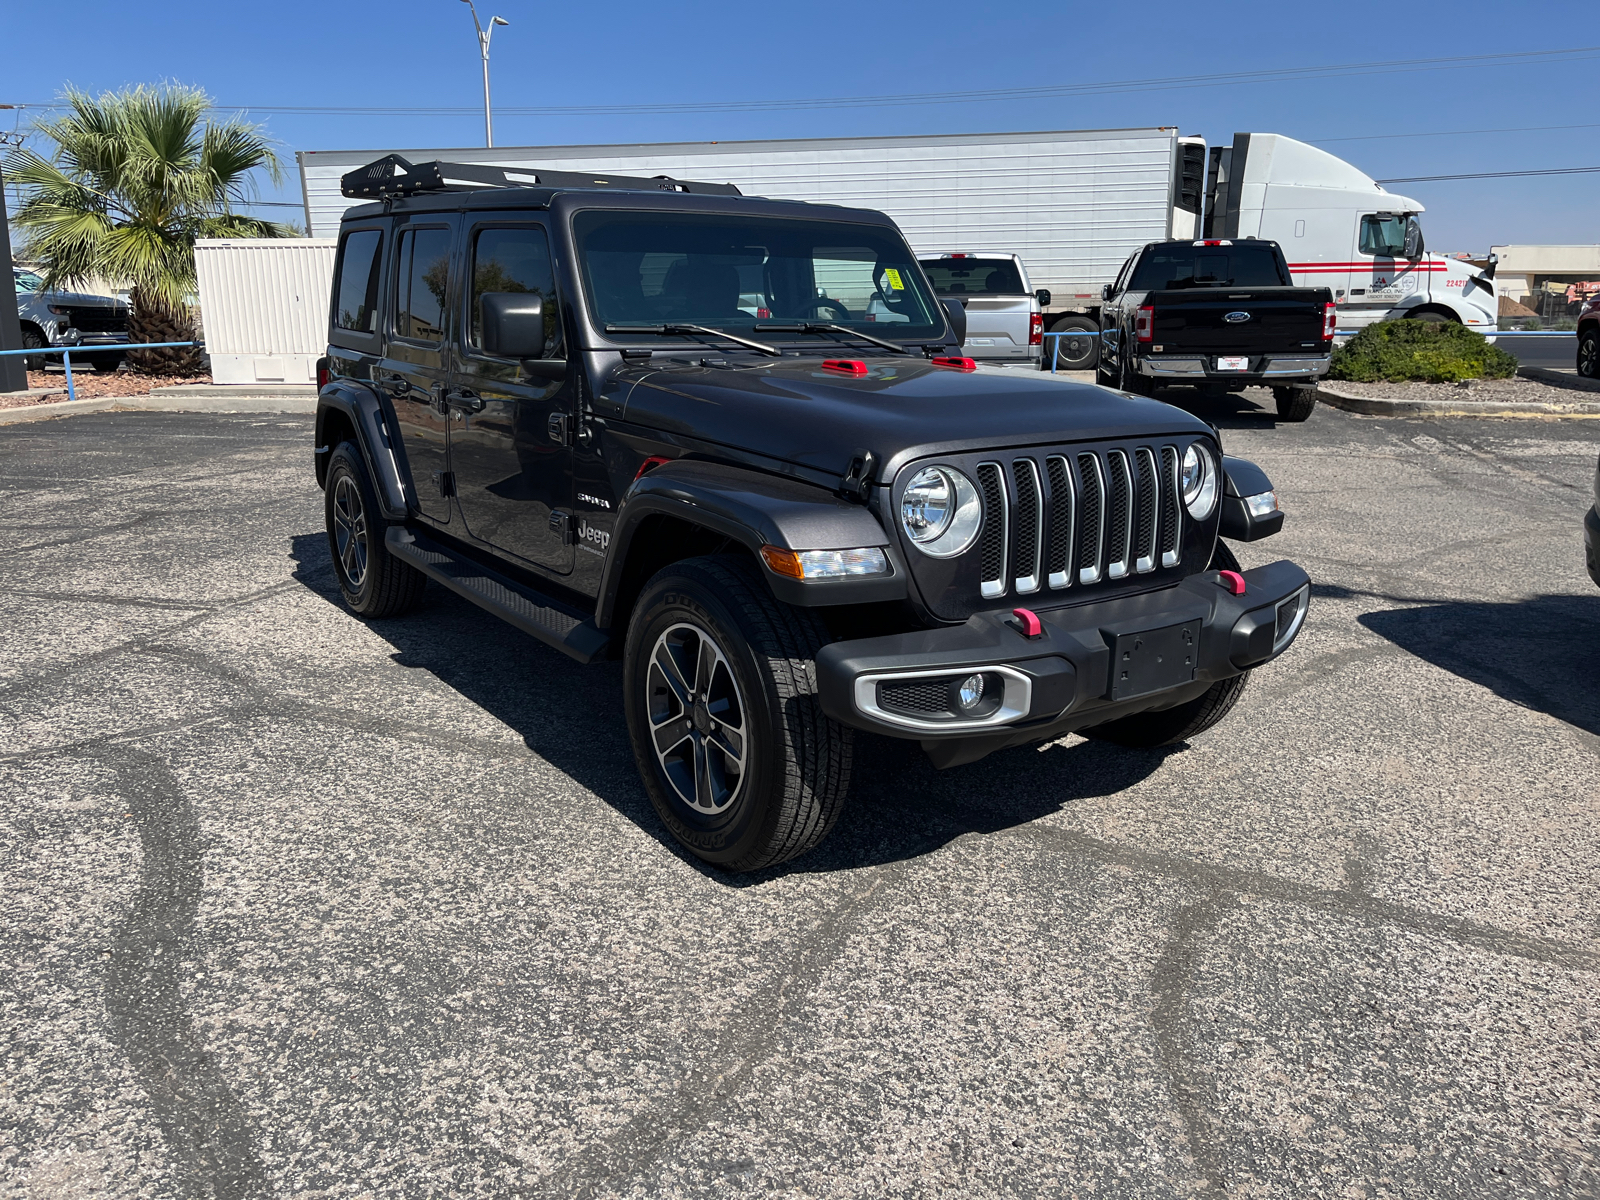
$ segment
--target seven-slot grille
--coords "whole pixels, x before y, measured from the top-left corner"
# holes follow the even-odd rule
[[[1169,444],[1017,457],[979,463],[975,472],[985,508],[979,539],[980,589],[984,599],[1095,584],[1178,565],[1181,555],[1182,513],[1178,474],[1180,448]]]

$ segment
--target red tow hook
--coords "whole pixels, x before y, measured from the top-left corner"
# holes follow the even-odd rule
[[[1017,618],[1017,622],[1013,627],[1019,629],[1023,636],[1031,640],[1041,638],[1043,634],[1041,621],[1035,613],[1025,608],[1015,608],[1012,615]]]
[[[1240,573],[1230,570],[1223,570],[1218,572],[1218,583],[1227,589],[1235,596],[1240,596],[1246,594],[1246,582]]]

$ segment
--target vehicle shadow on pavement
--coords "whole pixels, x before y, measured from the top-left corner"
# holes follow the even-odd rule
[[[1479,685],[1520,706],[1539,711],[1600,736],[1600,605],[1600,595],[1543,595],[1511,603],[1447,603],[1369,612],[1357,618],[1362,625],[1420,658]]]
[[[966,767],[936,772],[916,743],[857,734],[852,789],[837,828],[816,850],[788,864],[748,875],[731,875],[707,866],[685,852],[659,821],[637,776],[622,713],[620,662],[582,666],[436,585],[430,585],[420,608],[406,617],[369,622],[366,627],[390,644],[396,664],[425,671],[516,732],[528,748],[643,829],[686,864],[729,886],[744,887],[795,872],[817,873],[884,864],[921,856],[969,833],[990,833],[1058,812],[1075,801],[1117,793],[1152,774],[1174,749],[1135,751],[1094,742],[1009,749]],[[332,569],[324,534],[294,536],[295,579],[346,613]]]
[[[1243,393],[1229,393],[1216,397],[1207,397],[1197,389],[1178,388],[1158,391],[1155,398],[1192,414],[1220,429],[1260,429],[1280,424],[1270,390],[1250,389]]]

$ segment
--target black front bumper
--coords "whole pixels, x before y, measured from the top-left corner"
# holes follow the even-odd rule
[[[1588,573],[1596,585],[1600,585],[1600,502],[1586,512],[1584,521],[1585,529],[1585,556]]]
[[[1037,613],[1041,632],[1027,637],[1023,621],[1005,612],[979,613],[962,625],[830,644],[817,655],[820,700],[828,716],[858,729],[921,741],[939,766],[973,761],[1002,747],[1047,739],[1138,712],[1169,707],[1197,697],[1215,683],[1278,657],[1298,636],[1309,601],[1309,578],[1297,564],[1282,561],[1244,572],[1245,592],[1236,596],[1210,571],[1159,591]],[[927,698],[973,672],[987,675],[993,709],[974,719],[926,710]],[[919,696],[925,708],[913,712],[893,697]]]

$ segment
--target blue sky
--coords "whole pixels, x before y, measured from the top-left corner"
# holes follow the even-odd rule
[[[487,0],[479,15],[501,14],[513,23],[494,35],[495,108],[789,101],[1090,84],[1124,85],[1109,92],[1040,98],[740,111],[498,114],[495,140],[501,145],[765,138],[1177,125],[1216,144],[1238,130],[1282,133],[1321,145],[1378,178],[1600,165],[1600,109],[1589,102],[1600,49],[1555,62],[1471,65],[1170,87],[1137,82],[1266,70],[1600,47],[1600,13],[1589,3],[1382,2],[1041,5],[948,2],[796,5],[628,0],[574,6],[527,0]],[[467,5],[455,0],[348,3],[281,0],[270,6],[167,0],[155,22],[149,7],[93,2],[74,6],[67,42],[60,6],[10,3],[0,103],[48,103],[67,83],[92,91],[169,78],[203,87],[221,104],[240,107],[461,108],[455,115],[251,113],[278,143],[290,173],[281,189],[263,188],[263,199],[298,200],[293,151],[482,144],[479,54]],[[1429,248],[1479,251],[1496,242],[1600,242],[1600,174],[1394,185],[1426,204]],[[260,214],[299,217],[294,209],[262,209]]]

